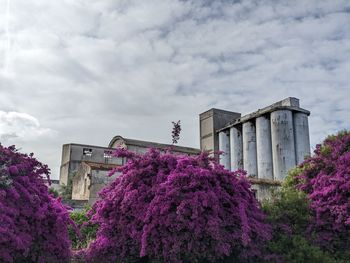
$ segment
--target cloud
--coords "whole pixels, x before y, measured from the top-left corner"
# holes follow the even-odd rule
[[[213,107],[240,112],[245,114],[289,96],[301,98],[301,106],[311,111],[310,124],[312,145],[317,143],[328,134],[349,127],[350,111],[349,102],[350,32],[350,2],[345,0],[318,1],[314,0],[273,1],[193,0],[154,0],[150,1],[134,0],[107,0],[103,1],[81,0],[50,1],[38,0],[27,1],[23,0],[11,1],[9,20],[5,21],[6,0],[0,1],[0,25],[9,24],[10,47],[6,48],[6,30],[0,27],[0,61],[8,57],[8,68],[5,73],[0,62],[0,109],[4,112],[26,112],[40,120],[40,127],[33,125],[32,136],[19,135],[8,128],[6,138],[30,151],[36,152],[54,169],[55,177],[59,168],[61,144],[71,142],[104,145],[116,134],[134,138],[164,142],[170,142],[171,121],[180,119],[183,126],[181,144],[199,147],[198,114]],[[56,131],[56,136],[48,136],[50,132],[39,135],[44,126]]]
[[[39,121],[34,117],[30,115],[25,113],[13,112],[8,112],[0,111],[0,141],[7,143],[16,141],[17,142],[35,141],[43,137],[53,135],[54,132],[50,129],[41,127]]]

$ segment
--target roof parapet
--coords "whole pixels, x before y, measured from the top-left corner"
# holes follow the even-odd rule
[[[301,112],[310,115],[310,111],[300,108],[299,103],[299,99],[292,97],[287,97],[289,98],[284,99],[273,104],[263,108],[251,113],[245,115],[240,118],[234,120],[223,127],[223,128],[216,130],[216,132],[219,132],[227,129],[233,126],[241,124],[250,120],[250,119],[254,119],[268,113],[270,113],[277,110],[290,110],[296,112]]]

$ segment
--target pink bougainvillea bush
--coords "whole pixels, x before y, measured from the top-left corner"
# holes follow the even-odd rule
[[[348,251],[350,255],[350,132],[342,132],[337,135],[328,137],[323,143],[317,146],[313,157],[307,159],[301,166],[302,172],[296,179],[298,184],[297,188],[307,193],[307,196],[310,200],[310,208],[313,214],[313,217],[309,227],[309,231],[315,234],[317,243],[323,248],[335,253]]]
[[[247,262],[262,255],[261,248],[264,242],[270,238],[270,227],[265,222],[265,216],[261,211],[258,203],[250,189],[250,184],[244,177],[244,172],[230,172],[215,162],[205,153],[193,157],[189,156],[176,155],[169,153],[162,154],[157,150],[151,149],[145,155],[137,155],[124,150],[117,150],[117,157],[127,157],[129,161],[122,167],[113,171],[122,173],[115,181],[100,193],[101,200],[96,202],[93,208],[92,220],[100,226],[97,235],[96,240],[92,242],[86,252],[85,262],[137,262],[141,259],[144,263],[148,261],[168,262],[221,262],[229,256],[237,260],[241,259]]]
[[[42,164],[30,155],[21,154],[13,147],[4,147],[0,145],[0,262],[9,263],[13,262],[24,263],[59,263],[69,262],[70,254],[70,242],[68,237],[67,226],[70,222],[68,212],[58,199],[56,199],[48,193],[48,188],[44,183],[43,177],[48,177],[49,173],[47,166]]]

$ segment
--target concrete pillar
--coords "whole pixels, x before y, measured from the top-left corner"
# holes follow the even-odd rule
[[[295,142],[296,160],[297,164],[298,164],[302,163],[305,157],[306,156],[310,156],[310,144],[309,133],[308,118],[307,114],[299,112],[293,113],[294,129]]]
[[[272,146],[273,164],[274,178],[277,180],[284,180],[288,172],[291,168],[295,167],[296,163],[295,154],[294,133],[293,126],[293,119],[292,112],[288,110],[279,110],[272,112],[270,117],[271,121],[271,132]]]
[[[219,132],[219,151],[220,151],[224,152],[220,155],[219,159],[219,163],[223,165],[226,169],[230,169],[230,144],[229,135],[226,131],[223,131]]]
[[[244,123],[243,123],[242,127],[243,141],[243,169],[247,171],[247,175],[256,177],[257,175],[257,164],[256,139],[256,135],[255,126],[253,122],[249,121]]]
[[[257,160],[258,178],[273,179],[273,165],[272,158],[271,137],[271,133],[270,122],[269,118],[264,116],[256,118],[256,138],[257,156]]]
[[[239,169],[243,169],[243,146],[242,133],[239,127],[231,127],[230,130],[230,147],[231,171],[235,171]]]

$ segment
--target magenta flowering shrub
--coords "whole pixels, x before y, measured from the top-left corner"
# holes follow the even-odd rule
[[[44,183],[43,177],[49,177],[49,169],[30,155],[20,154],[13,146],[7,148],[0,145],[0,262],[9,263],[13,262],[24,263],[49,263],[59,263],[69,262],[70,254],[70,243],[67,230],[67,225],[71,222],[66,208],[61,204],[60,200],[56,199],[48,193],[48,188]]]
[[[264,242],[270,238],[270,227],[265,222],[265,218],[256,199],[250,189],[250,184],[244,177],[244,172],[230,172],[214,161],[205,153],[195,156],[188,156],[174,155],[170,153],[161,154],[158,150],[151,149],[145,155],[137,155],[124,150],[117,150],[116,156],[129,158],[127,164],[113,172],[122,173],[113,183],[105,188],[100,194],[101,200],[97,201],[92,209],[96,212],[92,217],[92,221],[100,226],[97,235],[96,240],[92,242],[86,252],[86,262],[138,262],[138,260],[158,260],[162,262],[221,262],[229,256],[238,259],[249,260],[261,256],[261,248]]]
[[[350,132],[343,132],[335,136],[331,136],[326,139],[323,144],[317,145],[314,156],[306,160],[301,166],[303,172],[296,178],[298,185],[296,187],[305,192],[310,200],[310,208],[313,214],[313,217],[309,227],[309,231],[314,233],[318,244],[331,252],[341,252],[350,251],[350,154]]]

